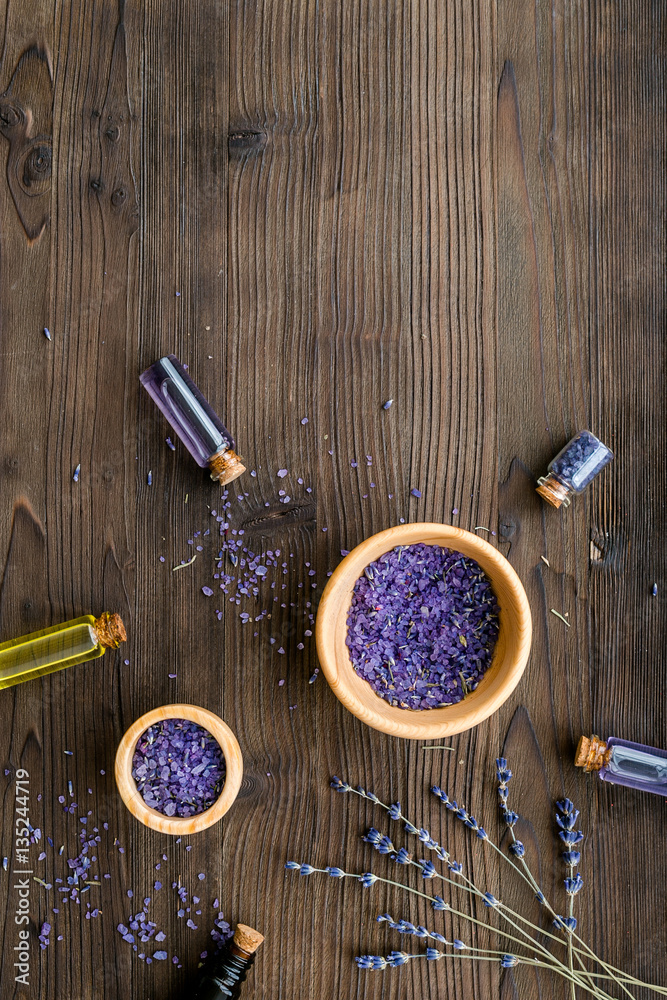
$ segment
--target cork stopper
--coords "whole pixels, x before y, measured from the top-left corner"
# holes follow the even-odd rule
[[[121,642],[125,642],[127,638],[126,631],[119,614],[104,612],[100,617],[95,620],[94,627],[100,645],[106,648],[117,648]]]
[[[570,503],[570,489],[562,483],[551,474],[549,474],[545,477],[540,477],[536,490],[541,497],[557,509],[562,505],[567,508]]]
[[[208,462],[211,478],[223,485],[229,483],[242,475],[246,470],[240,457],[231,449],[222,449],[209,458]]]
[[[607,749],[607,744],[600,739],[599,736],[594,735],[589,738],[582,736],[579,741],[575,755],[574,765],[578,767],[583,767],[586,772],[597,771],[608,764],[611,754],[611,748]]]
[[[247,956],[251,955],[257,950],[264,940],[264,936],[254,929],[246,925],[241,924],[237,924],[234,934],[233,941],[234,945]]]

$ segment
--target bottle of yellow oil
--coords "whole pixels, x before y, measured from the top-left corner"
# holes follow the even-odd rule
[[[116,648],[128,638],[120,615],[105,612],[98,618],[88,615],[23,636],[0,643],[0,689],[15,685],[70,666],[102,656],[107,648]]]

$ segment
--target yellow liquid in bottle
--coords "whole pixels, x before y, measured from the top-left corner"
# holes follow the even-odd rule
[[[46,629],[0,644],[0,689],[15,685],[78,663],[102,656],[106,648],[100,644],[93,626],[96,620],[91,616],[84,616],[75,620]]]

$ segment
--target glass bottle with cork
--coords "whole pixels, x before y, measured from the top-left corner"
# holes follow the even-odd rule
[[[185,368],[174,355],[170,354],[161,358],[142,373],[140,379],[142,384],[199,466],[203,468],[209,467],[211,478],[224,485],[241,476],[246,470],[235,450],[235,441],[207,400],[189,376]]]
[[[590,737],[581,737],[575,755],[575,766],[581,767],[588,772],[596,772],[600,780],[660,795],[667,798],[667,751],[613,737],[604,741],[598,736],[594,735]]]
[[[218,960],[202,973],[193,994],[189,994],[188,1000],[237,1000],[241,992],[241,987],[255,958],[255,953],[265,938],[259,932],[243,924],[237,924],[233,938],[227,945]]]
[[[557,508],[561,506],[568,507],[573,494],[581,493],[614,457],[610,449],[588,430],[582,430],[577,433],[549,464],[546,475],[539,478],[536,490],[548,503]]]
[[[97,618],[88,615],[23,636],[0,643],[0,689],[12,686],[102,656],[108,647],[114,649],[128,638],[120,615],[106,612]]]

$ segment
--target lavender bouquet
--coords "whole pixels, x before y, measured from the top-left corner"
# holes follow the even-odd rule
[[[355,960],[360,968],[382,970],[421,960],[464,959],[496,963],[503,969],[524,965],[551,971],[568,982],[573,1000],[579,991],[602,1000],[613,1000],[613,996],[634,997],[632,989],[643,988],[667,997],[667,988],[647,983],[606,962],[596,954],[577,933],[577,919],[574,913],[575,899],[584,884],[579,868],[581,856],[577,848],[585,836],[576,826],[579,813],[568,798],[556,803],[556,831],[562,846],[566,874],[564,881],[566,912],[561,914],[546,897],[526,861],[524,844],[516,838],[514,830],[519,817],[508,805],[508,786],[512,773],[503,757],[496,761],[500,810],[503,822],[510,834],[509,853],[505,854],[469,812],[436,786],[430,790],[452,814],[480,841],[496,852],[530,890],[548,916],[556,933],[540,927],[505,904],[485,887],[479,887],[447,850],[433,839],[426,829],[418,827],[402,814],[400,803],[385,804],[373,793],[334,777],[330,785],[338,792],[355,794],[383,809],[391,820],[403,823],[405,831],[416,838],[435,859],[415,859],[404,847],[396,848],[389,836],[374,828],[369,829],[363,839],[397,865],[418,870],[423,881],[436,880],[450,887],[449,897],[461,893],[480,900],[489,913],[493,911],[497,919],[495,923],[480,919],[460,910],[440,895],[427,893],[407,884],[369,872],[353,873],[334,866],[318,868],[304,862],[288,861],[284,867],[305,876],[320,873],[338,879],[353,878],[367,889],[377,883],[397,886],[409,893],[428,900],[436,913],[446,911],[461,922],[485,927],[499,940],[498,949],[477,947],[458,937],[448,939],[442,932],[382,913],[376,919],[399,933],[421,939],[427,946],[421,951],[393,951],[386,955],[360,955]]]

